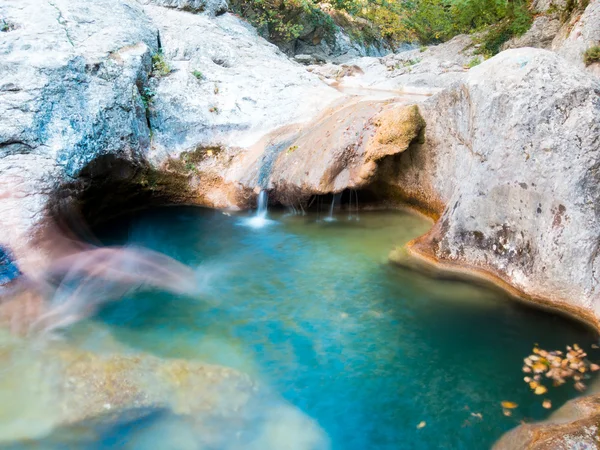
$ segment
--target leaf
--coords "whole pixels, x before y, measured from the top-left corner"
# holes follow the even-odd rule
[[[541,385],[540,385],[535,388],[534,393],[537,395],[541,395],[547,392],[547,388],[545,386]]]
[[[512,412],[511,411],[507,409],[503,409],[503,414],[508,417],[512,415]]]
[[[550,409],[552,406],[552,404],[550,400],[547,399],[543,401],[542,406],[546,409]]]
[[[518,404],[510,401],[502,401],[501,404],[503,408],[508,409],[513,409],[518,407]]]
[[[425,421],[421,421],[417,426],[417,429],[421,429],[425,427],[426,426],[426,422]]]

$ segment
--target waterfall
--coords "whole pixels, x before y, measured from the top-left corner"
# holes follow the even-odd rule
[[[330,222],[331,222],[336,220],[334,216],[334,210],[336,203],[340,203],[342,193],[338,193],[333,195],[329,211],[329,213],[328,217],[323,220]]]
[[[268,209],[268,193],[265,189],[261,189],[258,196],[257,204],[257,208],[255,214],[251,217],[243,221],[243,224],[255,228],[261,228],[274,222],[267,217]]]
[[[259,218],[265,219],[267,215],[268,199],[268,195],[267,193],[264,189],[260,191],[258,198],[258,206],[256,214],[256,217]]]

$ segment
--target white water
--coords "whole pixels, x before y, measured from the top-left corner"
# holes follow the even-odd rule
[[[268,219],[268,194],[266,190],[261,190],[258,197],[258,203],[256,212],[254,216],[243,221],[244,225],[254,228],[261,228],[267,225],[274,223],[273,220]]]

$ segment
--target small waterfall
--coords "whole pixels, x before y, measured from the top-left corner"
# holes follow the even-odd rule
[[[268,195],[267,193],[264,189],[260,191],[258,198],[258,206],[257,210],[256,217],[260,218],[265,219],[267,215],[268,199]]]
[[[261,228],[273,222],[272,220],[268,219],[267,215],[268,211],[268,193],[265,189],[261,189],[258,196],[257,206],[257,210],[253,216],[249,218],[244,220],[243,224],[255,228]]]
[[[323,220],[330,222],[331,222],[336,220],[334,216],[334,210],[336,203],[339,203],[341,199],[342,193],[338,193],[333,195],[331,203],[329,210],[329,215]]]

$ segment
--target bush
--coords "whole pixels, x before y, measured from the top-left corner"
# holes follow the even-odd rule
[[[600,46],[594,46],[589,48],[585,51],[583,56],[583,60],[586,66],[590,65],[594,63],[600,62]]]
[[[204,76],[201,71],[195,70],[192,73],[192,74],[195,78],[199,80],[203,80],[204,78]]]

